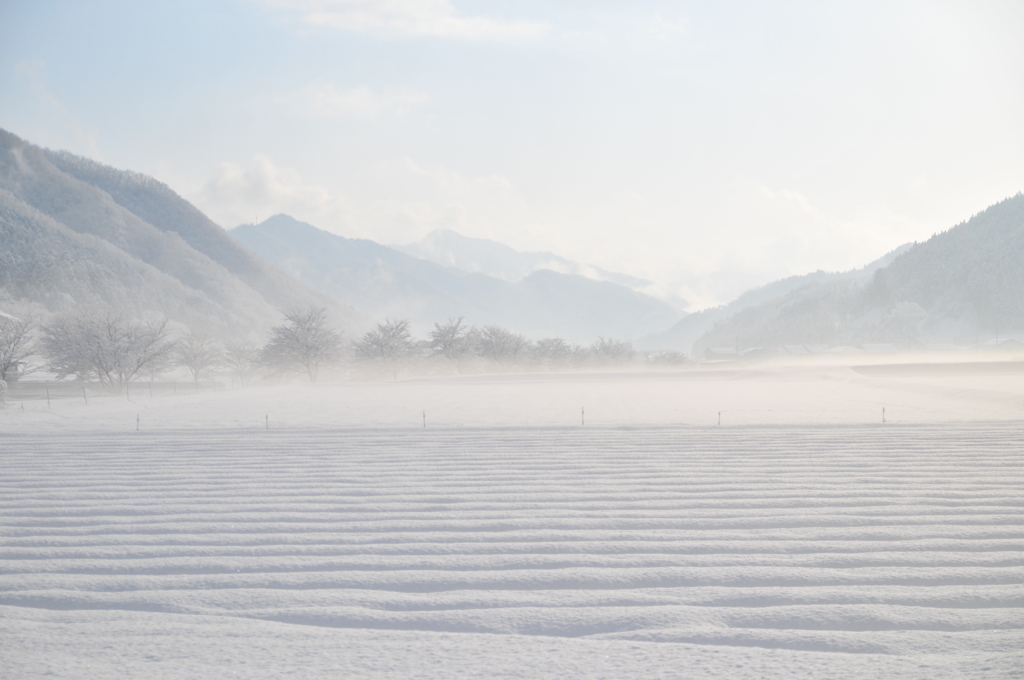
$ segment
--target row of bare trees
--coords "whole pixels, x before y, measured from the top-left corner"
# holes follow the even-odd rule
[[[682,354],[639,355],[625,342],[603,338],[586,347],[556,337],[534,341],[495,324],[478,328],[465,324],[462,317],[435,324],[427,339],[414,339],[408,320],[386,320],[354,342],[344,343],[342,334],[332,329],[323,307],[287,313],[283,324],[272,328],[268,342],[261,347],[247,342],[220,343],[200,332],[190,331],[173,340],[166,321],[144,323],[112,312],[102,314],[82,312],[62,315],[41,326],[34,318],[20,319],[0,314],[0,381],[33,370],[26,362],[36,354],[46,359],[42,365],[59,379],[96,380],[113,393],[121,392],[130,381],[154,377],[172,369],[186,369],[196,382],[215,373],[227,373],[237,385],[247,385],[256,374],[278,377],[296,373],[315,383],[323,371],[344,366],[352,373],[395,377],[406,371],[416,373],[459,373],[494,370],[553,370],[594,366],[621,366],[634,362],[675,364],[686,362]]]
[[[407,320],[386,320],[353,344],[353,352],[356,359],[377,366],[382,373],[396,377],[401,369],[431,372],[441,368],[447,372],[461,373],[493,370],[512,371],[539,370],[560,370],[590,367],[613,367],[639,363],[648,364],[675,365],[687,363],[685,355],[676,352],[636,353],[628,342],[603,337],[588,346],[571,343],[561,338],[552,337],[531,341],[524,336],[497,325],[488,325],[481,328],[465,324],[462,317],[435,324],[427,339],[417,340],[412,337]]]

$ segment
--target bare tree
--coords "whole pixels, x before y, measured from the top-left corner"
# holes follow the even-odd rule
[[[35,352],[32,336],[35,328],[35,321],[31,316],[23,320],[11,316],[0,314],[0,381],[9,381],[27,372],[25,360]]]
[[[409,320],[395,320],[385,319],[385,323],[377,324],[375,329],[365,334],[362,339],[354,344],[354,350],[357,358],[365,361],[378,362],[397,379],[399,364],[413,355],[415,346],[409,328]]]
[[[175,345],[167,340],[166,320],[156,323],[143,323],[130,320],[119,314],[108,312],[104,315],[83,313],[60,316],[43,329],[42,347],[48,362],[47,367],[61,379],[74,375],[80,379],[96,378],[108,390],[118,393],[140,374],[154,373],[167,366]]]
[[[595,362],[602,365],[621,365],[631,360],[634,356],[634,352],[630,343],[625,342],[603,337],[599,337],[590,347],[590,354]]]
[[[204,334],[191,330],[190,332],[178,341],[174,354],[175,364],[180,367],[188,368],[192,375],[198,390],[198,385],[201,375],[215,368],[223,363],[223,354],[218,345]]]
[[[341,335],[329,327],[326,315],[326,309],[322,307],[311,307],[303,311],[294,311],[284,314],[288,323],[272,328],[271,339],[261,352],[260,357],[263,363],[281,370],[292,370],[305,373],[311,382],[316,382],[320,369],[339,360],[341,356]]]
[[[538,363],[549,368],[562,366],[566,364],[571,360],[574,348],[561,338],[554,338],[544,338],[539,340],[534,343],[531,354]]]
[[[472,354],[477,334],[474,328],[463,324],[463,316],[456,319],[450,318],[443,324],[435,323],[430,335],[429,345],[431,353],[435,356],[444,358],[461,373],[463,361]]]
[[[481,355],[505,368],[513,367],[524,358],[530,347],[529,341],[523,336],[496,325],[491,325],[483,328],[480,336],[479,349]]]
[[[259,351],[253,344],[245,342],[230,342],[225,345],[223,354],[224,364],[230,371],[235,384],[244,386],[249,383],[259,358]]]

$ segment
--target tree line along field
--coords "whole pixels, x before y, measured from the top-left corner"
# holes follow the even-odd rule
[[[261,346],[246,340],[221,341],[189,328],[174,333],[165,320],[147,322],[108,310],[83,310],[53,316],[42,324],[31,314],[20,318],[0,313],[0,381],[14,381],[41,369],[61,380],[93,381],[109,392],[122,393],[134,382],[155,382],[170,372],[185,371],[197,385],[202,379],[229,378],[233,384],[243,386],[256,378],[280,381],[296,375],[315,383],[324,371],[332,377],[397,377],[411,373],[420,375],[529,370],[557,370],[623,366],[636,364],[660,367],[687,364],[686,356],[676,352],[636,353],[627,342],[602,337],[586,348],[555,337],[534,341],[494,324],[479,329],[464,323],[462,317],[435,324],[427,340],[415,340],[407,320],[386,320],[351,343],[331,326],[325,308],[315,307],[283,314],[286,322],[271,329],[269,339]]]

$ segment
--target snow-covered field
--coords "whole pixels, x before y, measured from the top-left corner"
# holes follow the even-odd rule
[[[520,376],[286,387],[170,396],[75,399],[14,401],[0,415],[0,672],[1,677],[692,678],[1024,678],[1024,376],[1017,374],[870,375],[834,369],[616,375]]]

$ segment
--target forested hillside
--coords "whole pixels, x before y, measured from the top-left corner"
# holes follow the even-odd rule
[[[120,171],[69,154],[44,151],[0,129],[0,232],[4,246],[0,256],[0,285],[8,298],[41,305],[53,313],[83,306],[110,305],[140,315],[157,315],[220,335],[242,335],[264,330],[279,320],[281,309],[313,304],[328,305],[341,326],[359,321],[358,314],[295,282],[229,238],[225,232],[164,185],[146,176]]]
[[[777,297],[738,310],[718,322],[694,343],[693,354],[698,354],[708,347],[775,347],[785,344],[830,344],[888,343],[902,349],[914,349],[930,342],[966,343],[1024,330],[1024,194],[1018,194],[992,206],[968,220],[921,243],[914,244],[868,278],[812,282]]]
[[[772,312],[768,309],[758,309],[763,305],[769,308],[772,301],[782,300],[795,291],[804,289],[813,290],[819,289],[817,295],[824,295],[828,291],[866,284],[877,270],[891,263],[901,254],[910,248],[912,244],[905,244],[859,269],[842,272],[827,272],[819,270],[808,274],[788,277],[745,292],[735,300],[727,304],[689,314],[668,330],[642,338],[635,344],[640,349],[669,349],[688,352],[695,341],[706,333],[718,323],[738,315],[735,327],[741,327],[751,322],[750,316],[771,316]],[[802,330],[794,327],[794,335],[799,336]]]

